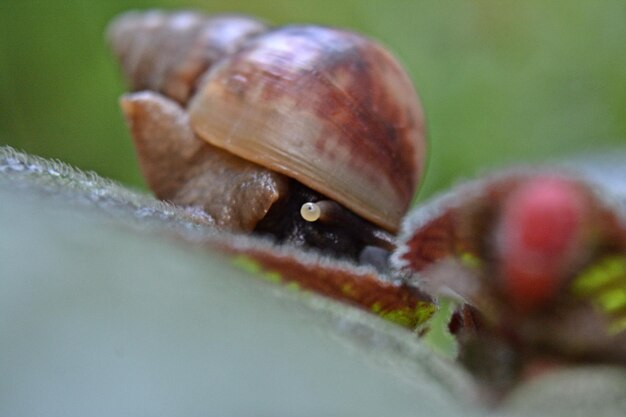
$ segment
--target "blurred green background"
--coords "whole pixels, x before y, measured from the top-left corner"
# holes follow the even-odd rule
[[[106,24],[116,14],[132,8],[195,8],[208,12],[233,11],[254,14],[276,24],[308,22],[351,28],[383,41],[405,63],[419,91],[427,114],[430,143],[430,163],[420,199],[462,177],[472,175],[483,168],[519,161],[535,161],[591,149],[626,146],[626,2],[622,0],[433,1],[317,0],[262,1],[252,0],[156,1],[0,0],[0,144],[8,144],[30,153],[56,158],[132,186],[143,187],[129,137],[116,102],[124,88],[118,69],[102,37]]]

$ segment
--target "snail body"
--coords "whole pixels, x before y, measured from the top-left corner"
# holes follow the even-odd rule
[[[379,44],[353,32],[314,26],[294,26],[272,29],[256,19],[238,16],[207,17],[191,12],[171,13],[151,12],[125,14],[112,23],[108,34],[133,90],[150,90],[152,96],[130,94],[121,100],[138,149],[140,163],[150,186],[160,198],[203,207],[224,229],[266,232],[290,242],[358,254],[366,245],[380,246],[381,234],[395,233],[423,174],[426,149],[422,108],[408,76],[394,58]],[[322,214],[320,222],[309,222],[300,216],[302,205],[320,201],[336,202],[331,211],[348,220],[348,227]],[[171,116],[149,121],[145,109],[148,104]],[[226,160],[238,162],[222,167],[218,161],[206,162],[209,153],[227,154]],[[176,136],[194,137],[185,142]],[[208,171],[197,167],[211,165]]]

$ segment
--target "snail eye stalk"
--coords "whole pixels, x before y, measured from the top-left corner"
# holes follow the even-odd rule
[[[332,200],[320,200],[315,202],[307,202],[302,205],[300,211],[301,217],[308,222],[318,222],[325,224],[346,227],[352,226],[356,222],[364,222],[348,210]]]
[[[300,212],[301,216],[305,221],[310,222],[314,222],[318,220],[321,216],[322,212],[320,207],[318,204],[311,202],[307,202],[302,205]]]

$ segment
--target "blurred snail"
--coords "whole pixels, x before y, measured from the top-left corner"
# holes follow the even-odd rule
[[[391,54],[374,41],[349,31],[315,26],[290,26],[274,29],[255,19],[243,16],[205,16],[196,12],[130,12],[115,19],[107,30],[110,43],[134,92],[121,98],[122,109],[130,125],[141,167],[149,186],[158,197],[182,204],[202,207],[221,229],[273,235],[276,239],[356,259],[371,246],[391,250],[394,246],[393,239],[424,171],[426,147],[422,109],[409,77]]]

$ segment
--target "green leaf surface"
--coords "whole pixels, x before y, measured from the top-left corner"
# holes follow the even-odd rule
[[[311,294],[302,294],[252,277],[225,259],[174,237],[174,230],[194,236],[202,227],[190,221],[186,212],[129,191],[96,177],[6,151],[0,154],[0,322],[0,415],[20,416],[207,415],[233,416],[284,415],[398,416],[459,414],[470,403],[473,386],[462,371],[432,355],[411,333],[371,315]]]
[[[593,410],[593,416],[618,415],[625,407],[626,373],[621,369],[600,368],[576,369],[550,374],[518,389],[500,409],[489,411],[479,401],[479,388],[460,368],[430,351],[410,332],[362,311],[312,294],[299,293],[252,276],[226,259],[193,242],[200,235],[213,233],[197,215],[130,191],[98,177],[0,148],[0,391],[0,415],[21,416],[218,415],[222,416],[299,415],[381,416],[580,415],[581,411]]]
[[[458,348],[456,340],[449,330],[448,325],[457,306],[457,303],[449,299],[441,299],[439,302],[439,307],[437,311],[430,320],[427,332],[423,338],[424,343],[431,347],[435,351],[446,358],[455,359],[458,353]]]

